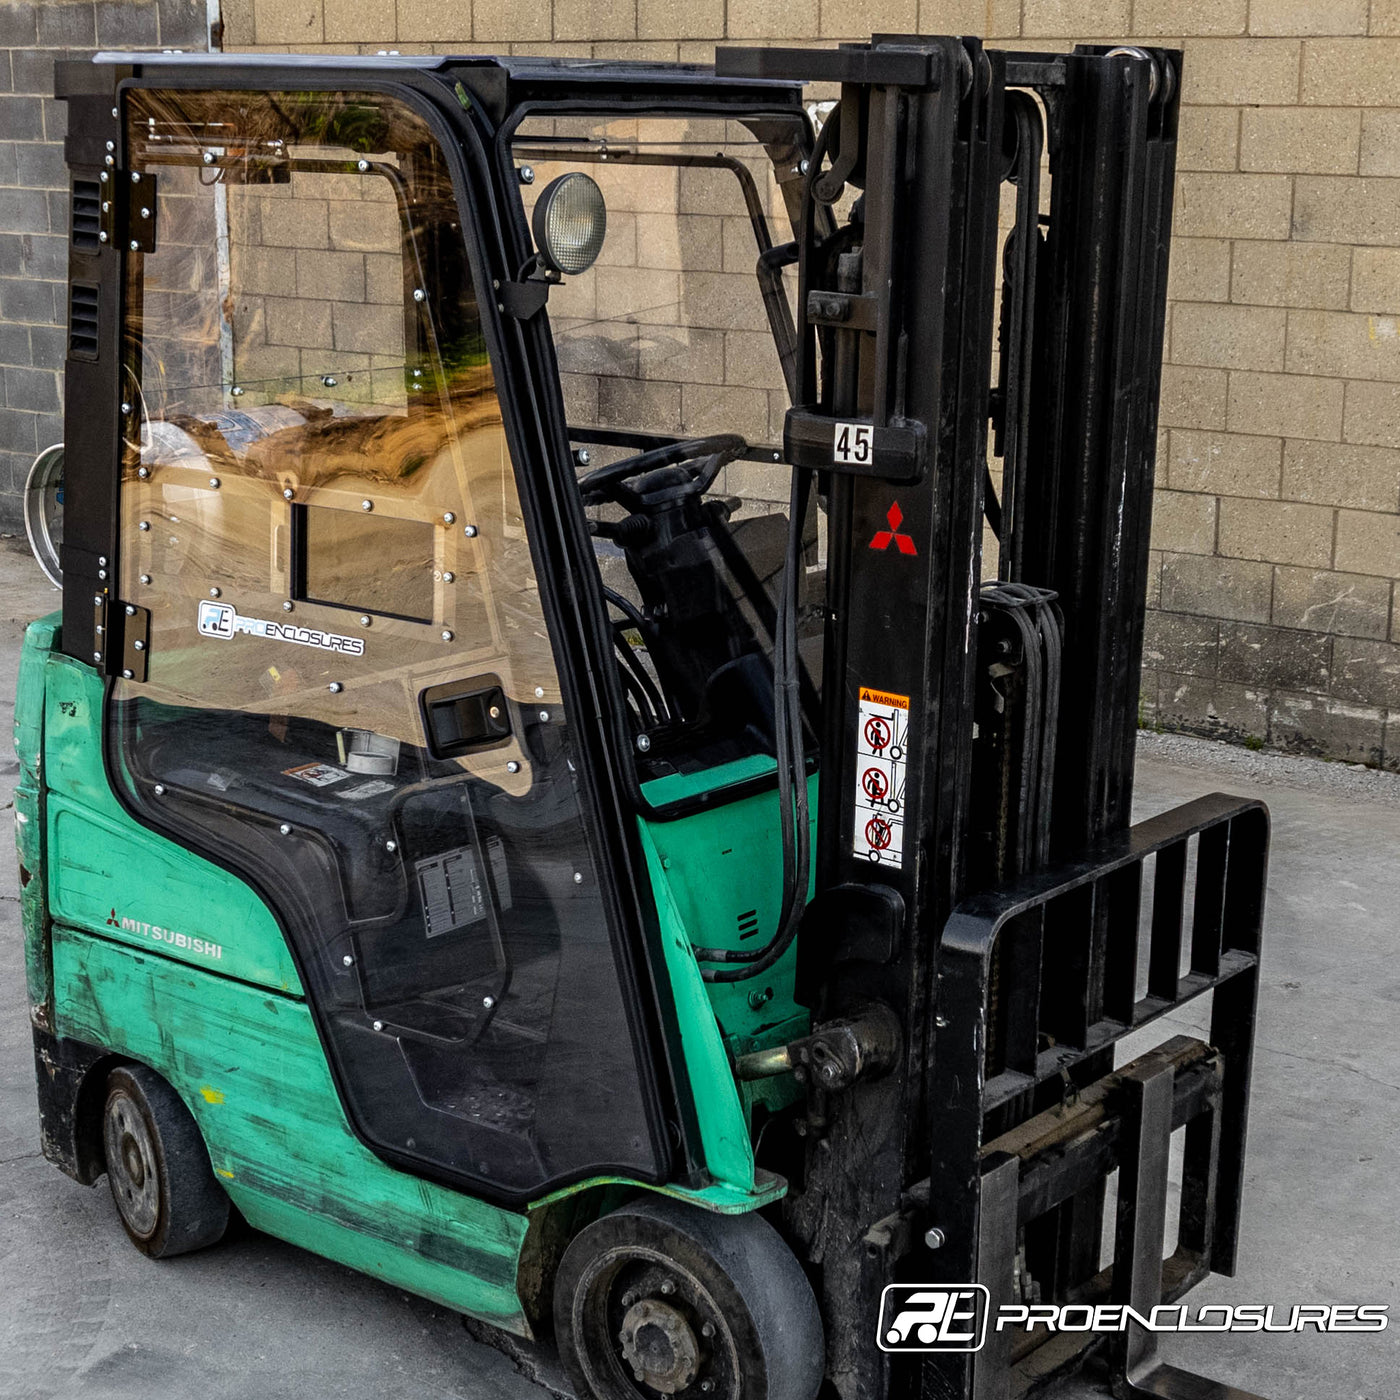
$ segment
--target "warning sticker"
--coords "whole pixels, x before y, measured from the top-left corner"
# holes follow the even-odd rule
[[[341,789],[336,795],[349,801],[360,801],[369,799],[395,790],[395,783],[381,779],[372,779],[349,789]]]
[[[332,785],[351,776],[348,772],[328,764],[312,763],[283,770],[283,775],[296,779],[318,788]]]
[[[909,697],[864,687],[859,692],[857,751],[857,779],[852,853],[873,863],[901,867],[903,862],[903,811],[905,792]]]

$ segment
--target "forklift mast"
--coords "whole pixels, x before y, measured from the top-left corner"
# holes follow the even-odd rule
[[[1082,1358],[1060,1335],[1007,1387],[1034,1339],[993,1328],[981,1353],[870,1347],[866,1331],[890,1283],[984,1284],[993,1303],[1108,1298],[1147,1309],[1210,1272],[1234,1268],[1268,820],[1259,806],[1211,797],[1129,831],[1180,80],[1178,52],[1081,46],[1066,56],[992,51],[971,40],[882,36],[831,51],[721,49],[719,74],[840,83],[840,100],[823,130],[800,225],[796,403],[785,421],[787,459],[828,481],[830,548],[816,894],[807,914],[797,972],[819,1023],[870,1024],[871,1007],[889,1008],[901,1032],[894,1070],[830,1097],[811,1092],[803,1189],[785,1202],[789,1227],[821,1266],[829,1371],[843,1395],[1005,1396]],[[1133,1030],[1213,988],[1210,1046],[1177,1041],[1114,1076],[1114,1047]],[[1156,1360],[1149,1334],[1137,1332],[1115,1360],[1119,1393],[1206,1394]],[[1160,1269],[1168,1138],[1187,1128],[1180,1246]],[[1104,1180],[1119,1167],[1114,1269],[1101,1269]],[[1188,845],[1196,880],[1188,972],[1179,976]],[[999,539],[996,581],[981,583],[984,516]],[[1009,182],[1016,214],[998,267],[999,208]],[[1000,495],[986,469],[989,415],[1002,463]],[[1149,951],[1139,918],[1153,896]],[[1139,962],[1150,957],[1146,996],[1138,994]],[[1042,198],[1042,154],[1051,174],[1048,211]],[[1123,1115],[1105,1129],[1105,1103]]]

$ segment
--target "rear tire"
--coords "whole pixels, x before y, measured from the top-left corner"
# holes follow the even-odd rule
[[[554,1286],[555,1327],[561,1358],[579,1397],[608,1400],[814,1400],[824,1373],[824,1334],[813,1291],[795,1256],[772,1226],[755,1214],[726,1217],[663,1196],[634,1201],[591,1223],[575,1237],[563,1256]]]
[[[108,1075],[102,1129],[109,1186],[125,1231],[137,1249],[152,1258],[167,1258],[212,1245],[224,1236],[230,1216],[230,1201],[213,1174],[206,1146],[193,1116],[172,1087],[163,1078],[145,1066],[125,1064]]]

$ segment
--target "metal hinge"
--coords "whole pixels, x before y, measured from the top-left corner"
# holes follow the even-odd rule
[[[105,594],[93,594],[94,617],[93,662],[105,671],[116,670],[125,680],[146,681],[150,638],[150,613],[148,609],[111,599]],[[121,658],[117,665],[114,658]]]

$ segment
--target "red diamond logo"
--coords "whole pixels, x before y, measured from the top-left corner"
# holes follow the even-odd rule
[[[906,555],[917,555],[917,549],[911,535],[899,531],[904,517],[896,501],[890,506],[886,517],[889,529],[877,531],[870,543],[870,549],[882,551],[887,550],[892,543],[896,545],[900,553]]]

